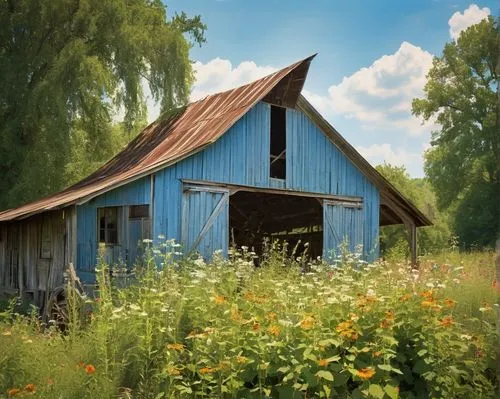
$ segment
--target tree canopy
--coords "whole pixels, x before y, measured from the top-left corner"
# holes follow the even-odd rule
[[[154,99],[160,103],[163,111],[187,102],[194,76],[188,54],[192,45],[203,43],[205,27],[198,16],[190,18],[183,13],[167,17],[167,6],[161,0],[2,0],[0,4],[0,127],[0,209],[16,205],[59,190],[109,158],[124,145],[147,119],[143,86],[148,85]],[[119,113],[123,115],[123,123],[113,123]]]
[[[427,120],[435,119],[440,128],[432,134],[431,148],[425,155],[425,171],[436,192],[439,207],[450,211],[453,220],[451,225],[465,247],[493,246],[499,232],[500,218],[500,102],[498,90],[500,46],[499,23],[490,17],[463,31],[458,39],[445,45],[442,56],[434,58],[432,67],[427,77],[427,83],[424,90],[425,98],[413,100],[413,113]]]

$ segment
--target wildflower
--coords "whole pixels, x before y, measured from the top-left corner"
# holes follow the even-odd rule
[[[274,312],[270,312],[267,314],[267,318],[269,321],[273,321],[276,320],[277,316],[278,315]]]
[[[91,364],[88,364],[85,368],[85,372],[88,374],[92,374],[96,371],[95,367]]]
[[[167,349],[172,349],[176,351],[182,351],[184,349],[184,345],[179,343],[173,343],[171,344],[167,344]]]
[[[248,358],[244,356],[237,356],[236,358],[236,362],[239,364],[246,364],[248,362]]]
[[[392,325],[392,320],[387,319],[383,319],[381,323],[380,322],[380,327],[384,329],[387,329],[391,327]]]
[[[83,361],[79,361],[78,363],[78,367],[82,368],[86,365],[85,364]]]
[[[278,326],[274,325],[272,326],[271,326],[267,329],[268,333],[277,337],[280,333],[280,328]]]
[[[375,374],[376,373],[374,369],[370,367],[368,368],[363,368],[359,370],[356,371],[356,374],[359,378],[364,379],[368,379],[372,378]]]
[[[382,355],[383,353],[380,351],[376,351],[373,353],[373,357],[378,357]]]
[[[17,388],[12,388],[7,391],[8,396],[17,396],[20,392],[21,394],[21,390]]]
[[[222,295],[217,295],[215,298],[215,300],[216,304],[221,305],[219,304],[224,304],[225,302],[225,297]]]
[[[432,290],[426,290],[428,291],[421,292],[420,295],[421,296],[427,300],[432,301],[433,301],[434,297],[434,294]]]
[[[28,384],[24,387],[24,391],[30,393],[34,393],[36,392],[36,388],[34,384],[30,383],[31,384]]]
[[[455,306],[456,303],[457,302],[449,298],[445,298],[444,301],[443,301],[446,307],[451,308]]]
[[[327,359],[321,359],[318,361],[318,365],[321,367],[329,366],[327,365],[331,362]]]
[[[483,312],[491,311],[492,309],[492,307],[488,304],[485,302],[483,302],[483,306],[479,308],[479,311],[485,313]]]
[[[447,316],[440,320],[440,325],[444,327],[449,327],[456,323],[455,322],[451,316]]]
[[[199,370],[200,374],[210,374],[215,372],[216,370],[215,368],[205,367],[204,367]]]
[[[351,329],[352,325],[353,325],[353,321],[351,320],[347,320],[349,321],[342,322],[336,327],[336,331],[340,333],[341,332]]]
[[[254,322],[252,326],[252,329],[255,331],[259,331],[260,329],[260,324],[258,322]]]
[[[174,366],[168,366],[166,370],[167,374],[171,376],[179,376],[181,374],[180,369]]]
[[[399,301],[402,302],[409,301],[407,300],[411,299],[412,295],[410,293],[406,293],[408,294],[405,294],[399,298]]]
[[[235,305],[233,305],[231,309],[231,319],[234,321],[240,321],[242,320],[242,316],[240,312],[239,311],[238,307]]]
[[[311,329],[315,326],[316,322],[316,320],[311,316],[306,316],[300,323],[300,328],[305,329]]]

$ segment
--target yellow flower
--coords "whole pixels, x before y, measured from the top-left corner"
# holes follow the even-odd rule
[[[440,325],[444,327],[449,327],[456,323],[455,322],[451,316],[447,316],[440,320]]]
[[[199,370],[200,375],[201,374],[211,374],[215,372],[216,370],[216,368],[204,367]]]
[[[307,329],[311,329],[315,326],[316,322],[316,320],[311,316],[305,316],[303,320],[300,323],[300,328],[307,330]]]
[[[339,324],[336,328],[336,331],[340,333],[341,332],[348,330],[352,328],[353,322],[352,320],[348,320],[340,323]]]
[[[270,312],[267,314],[267,318],[269,321],[273,321],[277,319],[277,314],[274,312]]]
[[[171,344],[167,344],[167,349],[172,349],[178,351],[182,351],[184,349],[184,345],[179,343],[173,343]]]
[[[277,337],[280,333],[280,328],[278,326],[274,325],[272,326],[271,326],[267,329],[268,333]]]
[[[173,376],[179,376],[181,373],[180,369],[174,366],[168,366],[166,370],[168,375]]]
[[[359,370],[356,371],[356,374],[359,378],[364,379],[368,379],[372,378],[375,374],[376,373],[374,369],[370,367],[368,368],[363,368]]]
[[[248,362],[248,358],[244,356],[237,356],[236,358],[236,362],[239,364],[246,364]]]
[[[329,363],[328,359],[321,359],[318,361],[318,365],[321,367],[323,367],[328,366],[328,365],[330,362]]]

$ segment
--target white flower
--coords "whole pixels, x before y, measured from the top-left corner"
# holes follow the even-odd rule
[[[151,243],[154,241],[150,239],[143,239],[143,241],[142,239],[143,243]]]

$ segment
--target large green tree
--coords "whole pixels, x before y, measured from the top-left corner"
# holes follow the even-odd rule
[[[500,109],[498,89],[500,46],[499,23],[491,17],[463,31],[457,41],[446,44],[442,55],[434,59],[432,67],[427,77],[427,83],[424,90],[426,98],[413,100],[413,113],[427,120],[435,119],[440,128],[432,134],[431,148],[426,154],[425,171],[436,192],[440,209],[448,209],[453,216],[453,228],[466,248],[493,246],[499,231],[500,215]]]
[[[193,76],[189,53],[191,45],[204,42],[204,27],[198,15],[190,19],[184,13],[167,16],[167,7],[161,0],[0,0],[0,177],[0,209],[27,201],[58,190],[81,175],[81,169],[91,169],[109,158],[137,129],[137,124],[145,121],[146,110],[143,86],[148,85],[155,100],[159,102],[163,110],[185,103],[188,98]],[[112,126],[117,114],[123,114],[123,124]]]
[[[395,166],[386,163],[376,166],[377,170],[406,197],[410,200],[433,222],[433,226],[422,227],[418,229],[418,250],[419,254],[435,253],[441,251],[450,247],[453,235],[449,227],[449,223],[447,213],[438,211],[436,196],[430,184],[427,179],[415,178],[411,178],[403,166]],[[380,246],[382,255],[389,258],[393,257],[398,258],[402,256],[410,257],[409,245],[407,239],[407,233],[403,225],[390,225],[381,228],[380,237]]]

